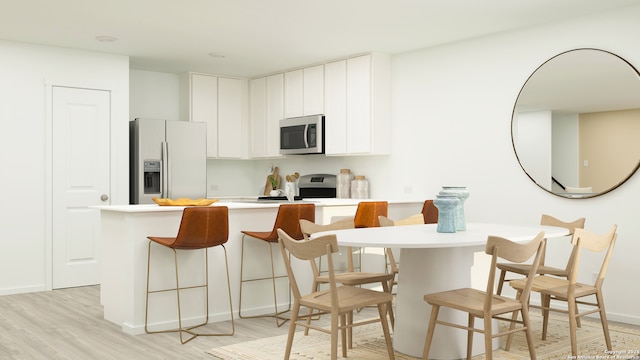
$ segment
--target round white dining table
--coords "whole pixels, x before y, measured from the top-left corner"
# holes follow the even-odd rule
[[[483,252],[489,235],[500,236],[516,242],[525,242],[534,238],[539,232],[544,231],[546,239],[570,235],[566,228],[543,226],[527,226],[485,223],[467,223],[466,230],[453,233],[440,233],[436,231],[437,225],[433,224],[351,229],[315,233],[313,237],[335,234],[340,246],[396,248],[400,249],[401,268],[398,278],[393,346],[396,351],[421,358],[423,349],[431,308],[423,299],[424,294],[460,288],[471,287],[471,270],[476,252]],[[466,357],[466,332],[455,328],[437,325],[429,357],[437,359],[458,359]],[[467,314],[449,309],[441,309],[439,316],[440,320],[466,325],[467,321]],[[474,355],[484,353],[484,345],[481,334],[476,333],[473,348]],[[497,338],[493,347],[498,345]]]

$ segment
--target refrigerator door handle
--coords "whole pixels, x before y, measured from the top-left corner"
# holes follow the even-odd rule
[[[161,190],[161,197],[166,198],[170,198],[169,189],[169,167],[168,146],[168,142],[161,142],[161,153],[162,151],[161,158],[162,163]]]

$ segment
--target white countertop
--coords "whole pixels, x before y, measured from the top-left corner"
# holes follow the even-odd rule
[[[311,198],[293,202],[294,203],[314,203],[317,207],[340,206],[355,206],[362,201],[387,201],[391,204],[400,204],[405,203],[410,204],[421,203],[425,200],[388,200],[366,199],[349,199],[327,198]],[[210,206],[226,206],[231,210],[249,209],[270,208],[276,208],[281,204],[286,204],[286,201],[255,201],[250,197],[237,197],[233,199],[242,199],[240,200],[233,200],[224,198]],[[182,211],[185,206],[160,206],[156,204],[152,204],[128,205],[115,205],[93,206],[92,208],[108,211],[136,213],[143,212],[157,212]]]

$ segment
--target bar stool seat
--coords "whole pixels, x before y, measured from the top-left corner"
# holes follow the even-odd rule
[[[210,206],[206,207],[188,207],[184,209],[177,237],[167,237],[149,236],[146,294],[145,332],[151,334],[156,333],[179,332],[181,344],[185,344],[198,336],[230,336],[235,334],[235,327],[231,297],[227,253],[224,245],[228,239],[228,208],[224,206]],[[219,333],[199,333],[194,330],[209,323],[209,287],[208,248],[220,246],[224,250],[225,266],[231,323],[231,332]],[[148,326],[149,304],[149,294],[161,293],[175,290],[177,297],[178,329],[156,331],[150,331]],[[157,290],[151,290],[149,285],[151,264],[151,250],[152,244],[160,245],[173,251],[175,267],[175,287]],[[205,284],[185,287],[181,287],[180,283],[177,250],[201,250],[204,249],[205,260]],[[196,288],[205,288],[205,321],[196,325],[187,327],[182,325],[181,306],[181,290],[193,289]],[[188,339],[183,339],[183,332],[191,335]]]
[[[239,318],[274,317],[278,327],[282,326],[288,319],[280,316],[291,309],[291,293],[289,292],[289,304],[287,310],[279,312],[278,307],[276,284],[276,279],[282,278],[289,279],[286,274],[276,276],[274,265],[274,261],[273,246],[279,247],[277,230],[281,229],[298,241],[304,239],[299,224],[300,219],[304,219],[315,222],[315,205],[312,203],[303,203],[301,204],[283,204],[279,206],[272,231],[255,231],[243,230],[241,261],[241,269],[240,274],[241,278],[239,304]],[[271,280],[273,288],[274,314],[267,314],[247,316],[242,314],[243,294],[243,290],[245,283],[258,281]],[[252,238],[265,242],[269,245],[269,251],[271,267],[271,272],[270,276],[246,279],[244,274],[245,264],[245,239]]]

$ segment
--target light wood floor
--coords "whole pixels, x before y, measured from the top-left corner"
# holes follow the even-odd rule
[[[214,359],[205,353],[206,349],[288,333],[288,322],[278,329],[273,318],[244,319],[236,320],[236,332],[235,336],[211,337],[199,337],[184,345],[180,344],[178,333],[131,335],[123,333],[120,327],[103,319],[102,307],[99,303],[99,286],[91,286],[25,294],[0,296],[0,359],[137,359]],[[230,323],[218,323],[207,326],[212,331],[219,327],[223,330],[229,329]]]
[[[134,336],[123,333],[120,327],[103,319],[102,307],[99,303],[100,290],[99,286],[84,287],[15,295],[0,296],[0,360],[19,359],[94,359],[98,360],[107,359],[206,359],[210,360],[214,358],[204,352],[208,349],[287,333],[288,323],[278,329],[273,318],[242,319],[236,320],[236,332],[234,336],[211,337],[199,337],[184,345],[180,344],[177,333],[157,334],[146,334]],[[214,331],[218,328],[224,330],[229,329],[229,322],[211,324],[207,328]],[[360,314],[369,317],[375,316],[375,309],[363,309],[364,312],[371,310],[371,314]],[[620,323],[634,329],[640,327]]]

